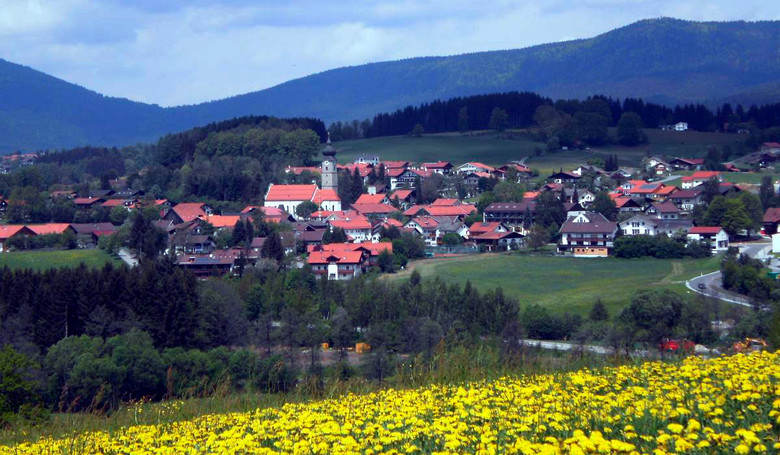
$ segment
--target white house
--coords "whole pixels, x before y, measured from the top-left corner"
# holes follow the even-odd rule
[[[588,190],[585,190],[580,193],[578,193],[578,200],[577,202],[584,207],[588,206],[591,203],[595,200],[595,194]]]
[[[686,131],[688,128],[688,123],[684,122],[679,122],[674,125],[674,130],[677,131]]]
[[[466,174],[478,172],[484,172],[493,173],[496,169],[492,166],[477,162],[469,162],[463,164],[459,166],[455,169],[458,174],[466,173]]]
[[[690,230],[687,236],[688,241],[706,241],[710,243],[713,252],[717,253],[718,252],[726,251],[729,246],[729,238],[726,232],[719,226],[696,226]]]
[[[378,156],[359,156],[354,160],[354,164],[369,164],[373,166],[378,166],[380,162],[380,160]]]
[[[365,217],[361,215],[357,215],[355,216],[350,216],[340,219],[333,219],[328,221],[328,224],[332,227],[337,227],[343,229],[347,235],[357,242],[369,241],[373,241],[373,227],[370,221]]]
[[[637,215],[619,223],[620,231],[625,235],[655,235],[664,234],[671,237],[680,232],[687,233],[692,227],[692,222],[687,219],[661,219],[652,217],[645,215]]]
[[[321,190],[314,184],[301,184],[291,185],[271,184],[264,198],[264,207],[273,207],[281,209],[290,214],[295,216],[295,211],[300,204],[306,201],[313,202],[324,210],[333,211],[341,210],[341,202],[334,190],[330,189]]]
[[[319,277],[323,277],[328,280],[350,280],[362,273],[366,260],[364,251],[343,251],[339,252],[323,251],[311,251],[307,260],[310,265],[314,274]]]

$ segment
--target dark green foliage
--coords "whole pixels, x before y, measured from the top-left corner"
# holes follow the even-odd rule
[[[730,254],[727,254],[722,262],[720,267],[722,275],[722,285],[724,289],[731,290],[738,293],[746,295],[758,302],[764,302],[768,300],[777,286],[776,282],[770,279],[766,274],[767,270],[760,260],[753,259],[743,254],[738,256]]]
[[[498,132],[502,132],[509,127],[509,116],[507,112],[499,107],[495,107],[491,112],[490,119],[488,124],[489,128]]]
[[[672,335],[672,329],[680,323],[684,304],[680,296],[672,291],[664,290],[660,291],[650,290],[643,290],[634,294],[629,305],[623,309],[619,317],[622,322],[638,330],[637,337],[655,344],[660,343],[663,338]]]
[[[266,238],[261,248],[261,256],[265,258],[276,260],[277,262],[282,260],[285,254],[284,247],[280,236],[277,232],[273,231]]]
[[[425,257],[425,244],[421,237],[411,233],[403,232],[400,237],[392,240],[394,253],[401,255],[408,259],[413,259]]]
[[[609,321],[610,317],[606,307],[601,300],[602,299],[597,299],[592,308],[589,314],[589,319],[592,321]]]
[[[619,236],[614,242],[614,251],[615,257],[622,258],[629,258],[652,257],[660,259],[674,259],[686,257],[706,257],[711,255],[711,250],[709,245],[699,244],[695,243],[687,244],[683,241],[670,238],[664,235],[651,236],[646,235]]]
[[[336,227],[330,228],[332,229],[327,229],[323,235],[323,244],[338,243],[343,243],[347,242],[347,236],[345,232],[342,228]]]
[[[593,211],[600,213],[609,220],[614,221],[616,220],[618,211],[614,201],[605,191],[596,192],[592,206]]]
[[[637,114],[633,112],[625,112],[621,117],[617,125],[617,138],[619,143],[629,146],[637,145],[644,142],[647,140],[642,129],[643,126],[641,117]]]
[[[318,206],[314,202],[308,201],[304,201],[296,207],[295,214],[300,217],[306,219],[310,217],[312,213],[318,210]]]
[[[32,415],[34,408],[40,404],[39,385],[35,377],[39,366],[23,354],[19,353],[8,344],[0,349],[0,428],[5,426],[17,419],[16,415]]]

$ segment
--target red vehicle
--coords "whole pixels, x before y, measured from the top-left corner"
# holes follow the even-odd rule
[[[692,353],[694,352],[695,344],[694,342],[687,340],[682,340],[666,339],[662,342],[660,347],[662,351],[669,352],[681,352]]]

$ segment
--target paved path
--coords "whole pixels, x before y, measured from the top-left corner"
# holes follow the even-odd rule
[[[127,264],[132,268],[136,266],[139,262],[137,258],[126,248],[121,248],[118,252],[118,256]]]
[[[686,282],[686,287],[693,292],[718,299],[730,303],[748,307],[753,307],[750,301],[747,297],[727,291],[722,288],[722,279],[720,271],[717,271],[694,278]],[[744,253],[753,258],[760,259],[765,259],[770,257],[771,244],[766,242],[754,243],[739,245],[740,253]],[[773,266],[769,266],[774,270],[778,267]]]

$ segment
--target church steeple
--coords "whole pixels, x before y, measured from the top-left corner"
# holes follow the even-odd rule
[[[336,151],[332,146],[330,136],[330,131],[328,135],[325,148],[322,153],[323,154],[322,169],[322,189],[331,189],[338,193],[338,179],[337,170]]]

